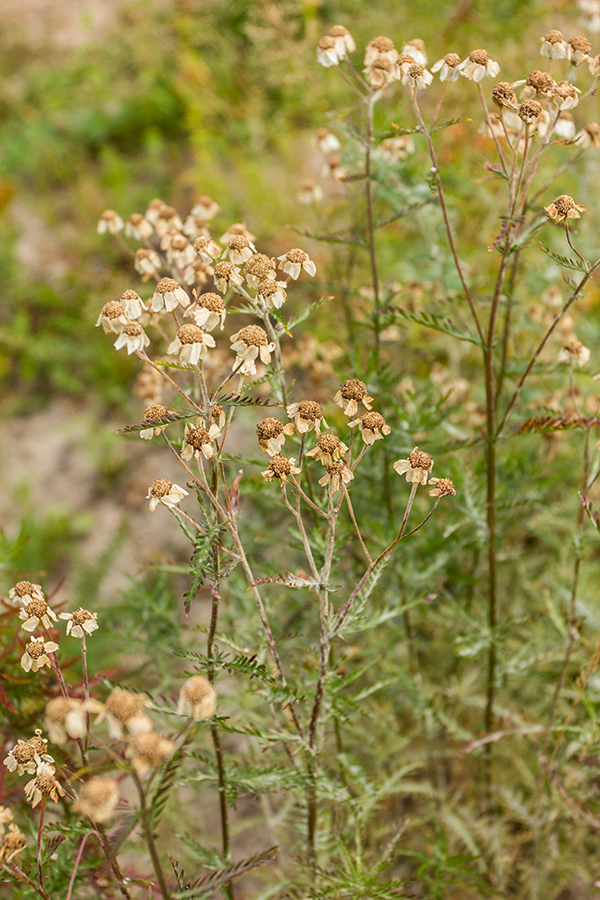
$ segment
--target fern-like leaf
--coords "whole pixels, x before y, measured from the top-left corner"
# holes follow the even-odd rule
[[[198,417],[198,410],[187,412],[169,412],[162,417],[155,420],[147,420],[137,424],[127,425],[122,428],[117,430],[117,434],[128,433],[134,433],[151,428],[172,423],[173,422]]]
[[[413,313],[400,308],[392,308],[389,311],[402,318],[409,320],[468,342],[481,346],[480,340],[468,329],[462,329],[455,325],[449,318],[445,318],[432,313]]]
[[[173,894],[174,900],[189,900],[193,898],[205,896],[214,892],[219,888],[229,883],[250,871],[273,860],[278,855],[279,847],[274,847],[264,852],[244,859],[239,862],[220,869],[199,880],[195,880],[191,889]]]
[[[537,240],[533,242],[550,258],[562,267],[578,271],[585,272],[589,272],[589,265],[580,260],[560,255],[552,251],[547,247]]]
[[[513,435],[518,435],[536,433],[544,433],[544,434],[576,428],[585,428],[596,427],[600,425],[600,420],[595,417],[563,416],[556,416],[549,415],[545,416],[528,419],[513,432]]]
[[[264,584],[279,584],[294,588],[307,588],[311,590],[319,587],[319,583],[315,579],[305,576],[286,571],[284,575],[280,573],[275,576],[269,576],[258,579],[249,586],[248,590]]]
[[[268,398],[259,398],[243,396],[238,393],[229,393],[218,398],[218,402],[223,405],[247,407],[251,406],[270,407],[279,407],[283,405],[279,402]]]
[[[177,773],[183,762],[187,754],[188,748],[194,736],[189,734],[186,738],[165,763],[157,785],[154,791],[150,807],[150,821],[153,832],[157,827],[174,784]]]

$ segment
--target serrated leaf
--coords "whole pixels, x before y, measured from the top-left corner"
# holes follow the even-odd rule
[[[538,241],[533,242],[550,258],[562,267],[587,273],[589,270],[589,265],[585,265],[581,260],[567,257],[557,254]]]
[[[294,588],[307,588],[311,590],[319,587],[319,583],[315,579],[293,573],[286,570],[285,574],[279,574],[275,576],[269,576],[258,579],[248,586],[248,590],[264,584],[279,584]]]
[[[562,416],[555,416],[549,415],[540,417],[528,419],[513,432],[514,436],[525,434],[538,433],[544,433],[544,434],[576,428],[588,428],[600,426],[600,420],[595,417]]]
[[[480,340],[468,329],[464,330],[455,325],[450,319],[442,317],[432,313],[412,313],[406,310],[399,308],[393,308],[391,311],[402,318],[409,320],[465,341],[481,346]]]
[[[279,847],[274,847],[264,852],[244,859],[239,862],[220,869],[199,880],[195,881],[191,889],[173,894],[173,900],[186,900],[211,894],[218,888],[229,883],[249,871],[273,860],[278,855]]]

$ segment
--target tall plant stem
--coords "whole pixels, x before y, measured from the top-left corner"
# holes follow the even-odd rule
[[[132,776],[137,788],[140,801],[140,818],[142,829],[151,860],[152,864],[163,900],[170,900],[170,893],[167,886],[161,862],[157,850],[151,823],[150,812],[147,805],[144,787],[137,773],[133,772]]]
[[[367,210],[367,238],[369,253],[374,303],[373,322],[375,342],[374,353],[375,366],[378,367],[380,348],[380,326],[379,307],[380,303],[379,282],[375,242],[375,234],[373,212],[372,155],[374,107],[380,92],[375,92],[366,98],[366,127],[365,162],[365,176],[366,182],[365,186]]]

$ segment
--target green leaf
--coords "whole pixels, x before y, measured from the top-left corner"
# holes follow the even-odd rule
[[[581,260],[563,256],[555,253],[538,241],[533,242],[550,258],[562,267],[587,273],[590,267],[588,264],[584,264]]]
[[[331,295],[327,296],[324,296],[311,304],[300,313],[289,320],[288,326],[289,330],[307,319],[312,313],[331,300],[335,298]]]
[[[279,847],[274,847],[264,852],[244,859],[237,863],[222,868],[195,882],[191,889],[173,894],[174,900],[186,900],[214,893],[216,889],[230,882],[255,868],[273,860],[278,855]]]
[[[155,789],[150,806],[150,823],[153,831],[157,828],[171,791],[174,785],[177,773],[183,762],[187,754],[187,750],[193,739],[193,734],[189,734],[186,738],[165,763],[158,783]]]
[[[281,407],[283,403],[266,398],[258,398],[242,396],[238,393],[230,393],[217,398],[219,403],[224,405],[246,407],[252,406],[269,407]]]
[[[399,308],[393,308],[391,311],[402,318],[409,320],[468,342],[481,346],[480,340],[468,329],[463,330],[457,326],[448,318],[444,318],[432,313],[412,313],[406,310]]]
[[[465,116],[452,119],[434,126],[430,133],[433,134],[439,131],[455,125],[456,124],[473,121],[470,117]]]

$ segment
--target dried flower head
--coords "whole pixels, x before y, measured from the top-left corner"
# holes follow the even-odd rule
[[[191,286],[201,286],[207,283],[209,277],[214,277],[214,271],[213,267],[205,263],[202,259],[198,258],[185,268],[183,275],[183,280],[186,285]]]
[[[50,763],[42,761],[38,766],[36,777],[27,783],[24,788],[25,794],[33,809],[43,799],[49,798],[57,804],[59,796],[64,796],[65,792],[55,777],[55,769]]]
[[[429,495],[433,497],[453,496],[457,493],[453,482],[447,478],[437,478],[433,477],[429,479],[430,486],[433,486],[433,490],[429,490]]]
[[[163,419],[168,415],[168,409],[165,405],[155,403],[148,406],[144,413],[142,424],[150,426],[140,431],[139,436],[146,440],[151,439],[154,435],[158,435],[166,429],[168,423],[160,424]]]
[[[66,632],[68,636],[70,634],[74,637],[79,638],[83,638],[85,634],[90,635],[99,627],[97,623],[97,613],[92,613],[85,609],[81,608],[71,613],[61,613],[60,618],[68,621]]]
[[[195,425],[187,424],[186,426],[181,455],[182,459],[189,460],[194,456],[199,462],[201,454],[205,459],[210,459],[214,454],[214,442],[221,437],[221,430],[217,424],[212,423],[208,429],[202,419],[197,419]]]
[[[386,56],[392,64],[395,63],[398,53],[392,40],[386,36],[378,36],[370,41],[367,45],[365,52],[364,65],[366,67],[370,66],[374,59],[380,56]]]
[[[383,439],[383,435],[387,435],[392,431],[386,423],[384,418],[381,414],[371,411],[364,414],[357,419],[348,423],[351,428],[358,425],[363,441],[368,445],[372,445],[376,440]]]
[[[304,455],[312,457],[319,461],[324,465],[330,465],[342,459],[348,451],[348,447],[336,435],[329,433],[324,433],[319,436],[316,447],[312,450],[308,452]]]
[[[84,737],[87,731],[86,712],[91,710],[81,700],[59,696],[48,701],[45,712],[45,724],[52,743],[62,745],[70,738],[75,739]],[[93,701],[93,711],[98,712],[103,708],[98,701]]]
[[[219,244],[211,238],[205,235],[201,235],[195,239],[193,245],[196,252],[206,264],[210,264],[214,261],[219,259],[223,251]]]
[[[203,195],[195,203],[191,211],[191,215],[200,217],[205,220],[210,220],[219,214],[220,208],[218,204],[208,195]]]
[[[194,324],[184,324],[178,328],[175,340],[168,346],[167,353],[172,354],[179,354],[179,359],[181,363],[189,365],[197,365],[206,356],[208,349],[216,346],[214,338],[209,333],[205,332],[198,326]]]
[[[302,183],[297,195],[297,201],[303,205],[309,206],[320,203],[323,200],[324,196],[323,190],[319,184],[310,179],[306,179]]]
[[[334,38],[337,45],[339,58],[341,59],[349,52],[354,52],[356,48],[355,42],[350,33],[346,27],[338,24],[332,27],[329,33],[329,36]]]
[[[554,135],[565,140],[571,140],[575,137],[576,129],[574,117],[569,112],[561,111],[554,127]]]
[[[370,84],[373,88],[380,89],[387,87],[396,77],[396,73],[395,62],[393,62],[385,55],[379,55],[374,58],[369,65],[364,68],[364,72]],[[411,58],[411,65],[414,61]]]
[[[92,776],[85,783],[77,800],[73,805],[72,810],[88,817],[94,822],[103,823],[108,821],[114,813],[119,800],[119,789],[117,781],[112,778]]]
[[[166,479],[156,479],[150,487],[146,499],[150,500],[149,506],[151,511],[155,510],[159,503],[173,509],[184,497],[189,493],[179,486]]]
[[[135,290],[127,289],[121,296],[119,301],[123,307],[126,315],[129,319],[138,319],[143,313],[148,311],[139,294]]]
[[[102,326],[104,332],[108,334],[112,332],[118,334],[122,331],[123,326],[127,324],[129,319],[122,304],[118,301],[112,300],[103,305],[98,318],[96,322],[96,326]]]
[[[591,49],[591,44],[589,40],[583,36],[579,35],[570,38],[567,43],[567,57],[573,66],[578,66],[588,61]]]
[[[370,410],[373,399],[372,397],[367,396],[367,389],[365,383],[356,378],[352,378],[344,382],[333,398],[339,407],[343,409],[346,416],[353,417],[357,412],[359,402],[362,402],[366,409]]]
[[[158,198],[154,198],[149,204],[144,215],[147,220],[154,226],[158,218],[159,212],[165,205],[164,201]]]
[[[515,112],[517,108],[517,98],[512,84],[508,82],[499,82],[494,87],[492,91],[492,100],[497,107],[501,108],[507,108]]]
[[[124,222],[117,212],[111,209],[106,209],[101,215],[97,227],[97,233],[102,234],[109,233],[114,235],[120,232],[124,227]]]
[[[286,436],[291,436],[294,432],[294,425],[291,423],[284,424],[277,418],[270,416],[265,418],[257,424],[256,431],[259,444],[262,450],[271,456],[280,454]]]
[[[265,280],[276,280],[276,260],[262,253],[256,253],[247,260],[244,267],[244,273],[248,284],[255,289],[259,287],[260,283]]]
[[[316,145],[318,150],[325,155],[338,152],[342,147],[338,138],[326,128],[321,128],[317,130],[316,139]]]
[[[283,263],[282,268],[285,273],[289,275],[294,281],[298,278],[302,269],[312,276],[316,275],[316,267],[314,263],[306,252],[298,248],[290,249],[286,254],[278,256],[278,260]]]
[[[162,236],[170,229],[181,230],[183,224],[181,218],[174,207],[163,204],[158,210],[155,223],[155,230],[157,235]]]
[[[126,346],[128,355],[137,352],[142,352],[146,346],[150,345],[150,340],[141,325],[137,322],[128,322],[123,328],[113,346],[118,350]]]
[[[552,219],[556,224],[566,219],[575,219],[580,218],[580,213],[586,210],[586,207],[580,204],[576,204],[573,198],[568,195],[560,195],[548,206],[544,208],[548,217]]]
[[[52,763],[53,759],[47,752],[47,740],[41,737],[42,733],[40,729],[36,729],[35,734],[29,740],[25,741],[19,739],[8,753],[3,762],[10,772],[16,771],[18,775],[23,775],[24,773],[33,774],[37,771],[37,768],[41,761]]]
[[[567,110],[573,108],[578,104],[581,91],[572,84],[566,81],[560,81],[555,86],[552,92],[552,100],[560,110]]]
[[[20,581],[11,588],[8,593],[9,601],[15,606],[19,605],[24,606],[34,600],[39,600],[44,601],[45,599],[41,586],[27,581]]]
[[[412,57],[416,63],[418,63],[426,67],[428,62],[424,41],[418,37],[409,41],[402,47],[401,54],[406,54]]]
[[[319,436],[321,424],[328,427],[323,417],[323,412],[321,406],[314,401],[307,400],[296,403],[289,404],[286,409],[287,414],[289,418],[293,419],[297,429],[300,434],[306,433],[313,429]]]
[[[440,72],[440,79],[442,82],[451,81],[457,81],[460,76],[460,71],[458,67],[462,61],[457,53],[450,53],[434,63],[431,68],[432,72]]]
[[[295,458],[287,458],[279,454],[272,457],[266,470],[261,473],[267,481],[271,482],[275,479],[279,480],[284,484],[288,477],[300,473],[301,469],[295,466]]]
[[[591,354],[590,348],[585,347],[578,339],[572,339],[560,351],[557,358],[559,363],[576,363],[580,367],[585,366],[589,361]]]
[[[140,248],[136,251],[134,265],[137,272],[142,276],[142,280],[147,280],[159,272],[162,266],[161,258],[155,250],[148,248]]]
[[[8,826],[8,832],[2,836],[0,843],[0,863],[10,863],[14,857],[24,849],[26,845],[26,836],[21,832],[16,824],[10,823]]]
[[[540,53],[542,56],[554,59],[560,59],[567,58],[568,54],[568,46],[561,32],[557,30],[553,30],[541,38],[541,46]]]
[[[537,100],[531,99],[521,102],[518,108],[518,117],[527,125],[531,125],[535,123],[543,113],[543,107]]]
[[[550,97],[556,85],[554,80],[549,73],[535,70],[529,74],[525,80],[515,82],[513,86],[516,87],[523,85],[523,89],[521,93],[521,100],[532,99],[537,99],[541,96],[546,97]]]
[[[103,710],[98,720],[106,719],[110,737],[117,740],[122,739],[125,727],[132,734],[138,734],[152,731],[153,727],[151,719],[143,712],[144,708],[150,705],[150,701],[144,696],[119,688],[115,688],[108,697]]]
[[[268,279],[260,283],[257,288],[257,295],[263,302],[268,309],[279,309],[283,305],[287,298],[286,287],[286,283]]]
[[[476,82],[480,82],[485,76],[497,76],[500,70],[500,65],[496,62],[492,60],[488,52],[483,49],[478,49],[471,52],[467,58],[459,64],[458,69],[465,77]]]
[[[590,122],[578,133],[575,139],[578,145],[586,149],[592,146],[595,150],[600,148],[600,124],[594,122]]]
[[[333,462],[327,466],[325,475],[317,482],[324,487],[329,485],[329,490],[333,493],[337,493],[342,485],[347,486],[355,476],[345,462]]]
[[[394,469],[399,475],[406,474],[406,479],[408,483],[427,484],[428,477],[433,467],[433,459],[429,454],[415,447],[406,459],[397,460],[394,464]]]
[[[410,66],[402,77],[402,83],[418,89],[424,89],[432,83],[433,79],[433,75],[427,70],[423,64],[415,62]]]
[[[41,668],[45,666],[51,667],[52,664],[48,654],[53,653],[58,649],[58,644],[52,641],[46,641],[42,638],[35,638],[31,637],[21,658],[21,664],[25,672],[31,671],[36,672]]]
[[[154,229],[150,221],[141,214],[137,213],[133,213],[129,218],[125,225],[125,235],[128,237],[138,241],[146,240],[152,236]]]
[[[36,598],[29,601],[19,610],[19,618],[23,620],[22,628],[28,632],[32,632],[41,624],[44,629],[49,629],[51,626],[51,622],[57,622],[57,616],[48,605],[45,599]]]
[[[176,231],[175,232],[169,231],[162,239],[166,244],[167,234],[169,237],[168,244],[164,245],[161,241],[161,247],[167,251],[167,259],[169,263],[179,269],[183,269],[187,266],[192,264],[197,258],[194,248],[185,235]]]
[[[320,39],[317,46],[317,62],[326,67],[337,66],[341,60],[345,55],[345,49],[341,56],[339,52],[340,46],[334,37],[327,35]]]
[[[590,57],[588,64],[591,75],[595,78],[600,77],[600,53],[594,57]]]
[[[221,236],[219,239],[222,244],[227,244],[233,235],[244,235],[251,243],[256,240],[256,236],[250,232],[246,226],[244,221],[231,224]]]
[[[131,761],[138,775],[144,777],[151,769],[155,768],[165,761],[172,753],[175,746],[173,742],[162,735],[151,731],[144,733],[138,733],[130,736],[127,743],[126,755]]]
[[[239,271],[229,260],[221,260],[214,266],[214,271],[215,285],[220,292],[224,295],[230,285],[240,285],[245,282]]]
[[[190,303],[190,298],[187,292],[173,279],[169,277],[164,277],[157,284],[152,299],[152,310],[159,313],[163,308],[169,313],[179,305],[185,309]]]
[[[255,360],[259,357],[262,363],[266,365],[271,362],[271,354],[275,348],[274,342],[269,342],[267,332],[258,325],[248,325],[231,336],[231,348],[236,354],[234,368],[244,374],[256,374]]]
[[[182,233],[193,243],[198,237],[204,237],[210,240],[210,233],[206,223],[205,219],[200,216],[189,214],[183,224]]]
[[[216,712],[216,692],[213,686],[204,676],[198,675],[191,677],[185,681],[180,690],[177,711],[179,715],[191,716],[196,721],[214,716]]]
[[[254,246],[245,235],[240,234],[236,235],[235,234],[230,237],[226,251],[227,256],[233,264],[238,266],[243,265],[251,258],[256,251]]]
[[[221,330],[223,330],[226,313],[226,308],[222,298],[219,294],[212,292],[206,292],[197,296],[195,302],[190,305],[184,314],[193,318],[196,325],[210,332],[219,325]]]

